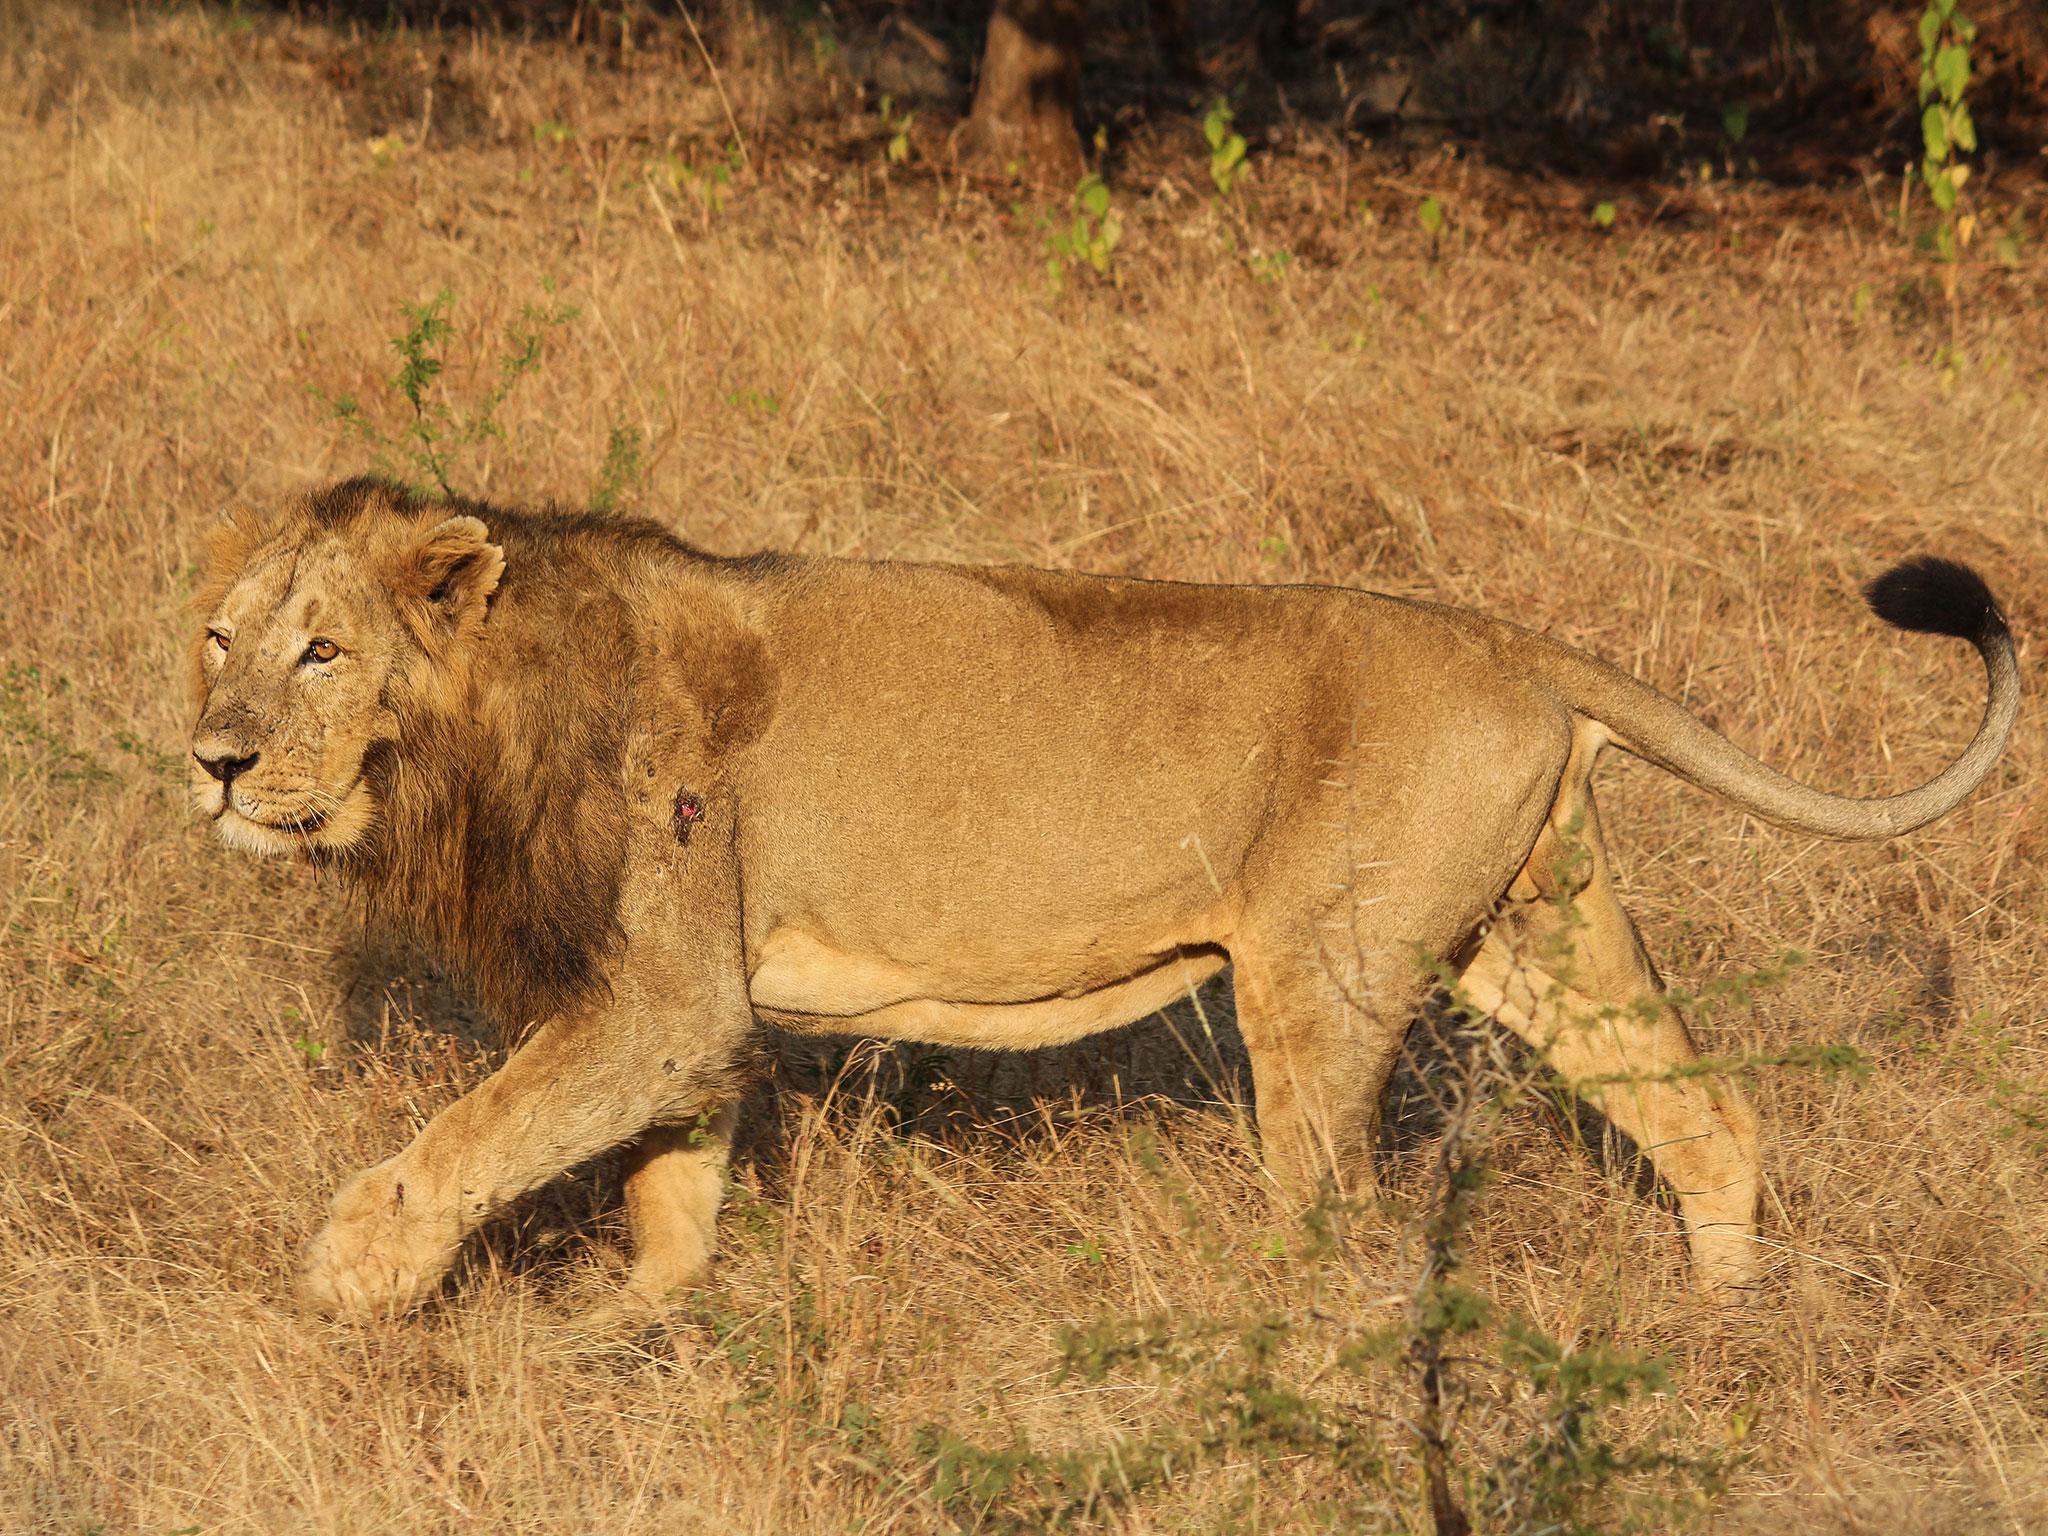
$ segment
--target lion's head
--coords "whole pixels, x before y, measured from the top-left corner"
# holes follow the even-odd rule
[[[348,850],[376,824],[379,807],[369,768],[378,747],[396,738],[403,703],[445,684],[480,629],[506,561],[482,519],[423,504],[376,482],[355,482],[271,515],[232,513],[215,536],[192,666],[198,714],[193,731],[191,777],[195,799],[229,845],[259,854]]]

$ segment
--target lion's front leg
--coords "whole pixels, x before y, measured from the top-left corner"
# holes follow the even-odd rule
[[[657,1306],[674,1293],[703,1285],[709,1274],[715,1246],[717,1216],[725,1194],[725,1173],[738,1106],[729,1105],[688,1125],[656,1127],[643,1135],[629,1154],[624,1192],[636,1255],[626,1289],[637,1301]]]
[[[712,1126],[719,1129],[717,1166],[678,1148],[644,1199],[659,1240],[646,1280],[698,1274],[708,1256],[728,1119],[722,1115],[742,1091],[754,1049],[754,1021],[740,937],[736,802],[713,777],[691,771],[695,787],[667,794],[662,742],[636,736],[626,757],[630,842],[615,916],[625,941],[605,959],[604,983],[588,1006],[552,1017],[472,1093],[435,1115],[409,1148],[343,1185],[327,1224],[306,1248],[298,1289],[308,1306],[330,1313],[397,1313],[419,1304],[448,1271],[462,1242],[493,1212],[576,1164],[655,1128],[655,1141],[668,1150],[667,1126]]]
[[[404,1311],[425,1298],[445,1275],[463,1239],[505,1204],[581,1162],[658,1127],[730,1126],[721,1114],[743,1090],[755,1035],[742,961],[737,874],[730,807],[714,800],[698,837],[679,840],[664,819],[638,839],[617,910],[626,941],[608,968],[602,1001],[548,1020],[485,1083],[438,1114],[405,1151],[351,1180],[337,1196],[329,1221],[307,1248],[299,1288],[308,1305],[323,1311],[357,1315]],[[671,1208],[666,1232],[674,1251],[654,1267],[672,1276],[702,1268],[716,1207],[717,1169],[706,1167],[695,1181],[704,1210],[679,1210],[675,1191],[658,1204]],[[690,1263],[692,1240],[705,1250]]]
[[[403,1152],[349,1179],[334,1200],[328,1221],[307,1247],[300,1275],[300,1297],[311,1309],[345,1315],[402,1313],[426,1298],[444,1277],[463,1240],[495,1210],[585,1158],[629,1137],[652,1119],[657,1106],[644,1084],[650,1073],[631,1020],[607,1011],[550,1021],[479,1087],[438,1114]]]
[[[717,1118],[737,1086],[730,1031],[699,1025],[686,1041],[674,1024],[624,1008],[551,1021],[480,1087],[439,1114],[403,1152],[350,1180],[336,1197],[329,1220],[307,1248],[299,1288],[307,1306],[348,1316],[403,1312],[427,1297],[444,1276],[465,1236],[516,1197],[649,1128]]]

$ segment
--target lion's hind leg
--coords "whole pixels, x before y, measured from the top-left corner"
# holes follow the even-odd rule
[[[1465,998],[1544,1053],[1552,1067],[1640,1148],[1662,1181],[1674,1192],[1689,1237],[1697,1280],[1707,1294],[1724,1297],[1756,1282],[1760,1268],[1754,1223],[1759,1181],[1757,1118],[1735,1083],[1705,1071],[1684,1020],[1670,1004],[1615,891],[1589,793],[1581,790],[1569,817],[1547,830],[1459,982]]]
[[[1358,740],[1320,766],[1326,771],[1310,802],[1297,809],[1248,871],[1246,901],[1230,941],[1240,1031],[1251,1063],[1262,1151],[1276,1183],[1297,1194],[1330,1182],[1345,1196],[1371,1193],[1381,1099],[1413,1019],[1440,980],[1434,959],[1462,953],[1539,832],[1568,761],[1570,730],[1561,715],[1543,724],[1544,701],[1511,689],[1472,712],[1435,718],[1394,756],[1386,742]],[[1427,687],[1411,701],[1400,697],[1379,707],[1435,709]]]
[[[1274,884],[1285,891],[1324,891],[1323,898],[1272,911],[1252,910],[1230,945],[1239,1030],[1250,1061],[1262,1155],[1273,1181],[1290,1196],[1305,1198],[1328,1186],[1344,1197],[1372,1195],[1380,1104],[1412,1020],[1439,982],[1426,957],[1451,952],[1480,920],[1497,885],[1488,871],[1448,881],[1421,899],[1394,884],[1392,864],[1357,870],[1323,861],[1321,882],[1304,870]]]
[[[1374,962],[1339,966],[1313,954],[1247,944],[1233,950],[1233,976],[1239,1028],[1250,1061],[1262,1158],[1270,1175],[1286,1198],[1305,1203],[1327,1186],[1343,1197],[1370,1196],[1375,1186],[1372,1158],[1381,1095],[1400,1050],[1408,1018],[1427,990],[1411,957],[1388,954]]]

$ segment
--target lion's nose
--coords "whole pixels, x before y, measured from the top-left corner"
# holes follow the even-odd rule
[[[253,753],[243,756],[222,755],[218,756],[207,756],[195,752],[195,757],[205,771],[221,783],[224,789],[230,787],[233,779],[257,763],[259,754]]]

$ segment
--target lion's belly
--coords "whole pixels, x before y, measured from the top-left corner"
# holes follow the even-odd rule
[[[1222,967],[1227,958],[1219,944],[1197,941],[1127,958],[1120,968],[1098,963],[1072,987],[1051,996],[1008,998],[998,995],[960,996],[957,978],[936,977],[885,959],[844,952],[796,929],[773,931],[759,950],[749,990],[757,1012],[780,1025],[807,1032],[859,1034],[973,1048],[1021,1049],[1060,1044],[1138,1020],[1182,996]]]

